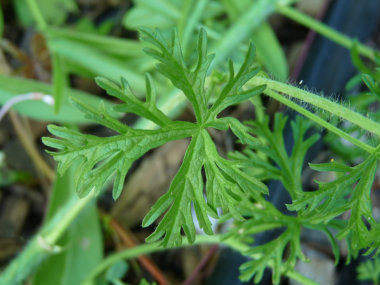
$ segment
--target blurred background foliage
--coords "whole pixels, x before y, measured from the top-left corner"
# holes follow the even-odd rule
[[[240,64],[251,40],[256,47],[258,64],[275,79],[286,82],[297,79],[290,75],[297,64],[308,30],[280,16],[276,5],[290,5],[297,2],[294,8],[313,17],[317,16],[330,1],[314,0],[293,1],[289,0],[136,0],[132,1],[114,0],[2,0],[0,10],[0,105],[4,104],[17,95],[33,92],[51,94],[55,100],[54,107],[39,101],[27,101],[16,104],[10,116],[1,122],[0,133],[0,199],[1,211],[0,262],[3,267],[20,251],[30,237],[43,225],[42,229],[48,231],[54,227],[70,208],[78,199],[73,188],[73,173],[69,172],[62,177],[55,176],[50,159],[44,155],[40,141],[48,122],[57,122],[74,129],[83,128],[90,129],[102,135],[109,135],[89,123],[78,110],[72,107],[69,101],[70,97],[79,98],[96,107],[101,99],[110,113],[116,115],[112,110],[114,103],[94,84],[93,77],[103,76],[116,81],[121,77],[127,78],[137,95],[143,96],[145,89],[145,72],[151,73],[156,83],[159,107],[172,117],[191,117],[187,112],[182,93],[169,87],[168,81],[155,71],[155,61],[143,52],[144,45],[138,40],[138,28],[143,27],[158,28],[166,33],[176,26],[180,36],[186,62],[191,65],[196,55],[196,35],[201,27],[207,31],[211,51],[217,55],[213,63],[222,71],[227,69],[227,58]],[[108,197],[101,198],[101,214],[95,201],[89,202],[72,225],[57,241],[62,247],[46,249],[57,253],[42,262],[32,279],[31,284],[78,284],[84,280],[95,266],[101,262],[105,253],[136,245],[147,233],[120,231],[109,212],[120,218],[125,217],[125,204],[134,207],[132,213],[142,212],[133,219],[126,218],[119,221],[126,228],[137,226],[150,206],[149,200],[154,200],[159,193],[151,194],[139,204],[132,205],[134,200],[123,197],[114,206]],[[154,172],[166,167],[168,172],[160,174],[160,188],[165,189],[171,174],[170,169],[176,169],[183,153],[183,146],[171,146],[175,151],[168,156],[166,149],[149,157],[149,162],[142,165],[131,178],[126,187],[138,189],[147,172]],[[150,281],[152,276],[161,284],[165,283],[160,272],[156,273],[154,261],[147,259],[144,261],[114,264],[101,278],[104,283],[121,284],[126,274],[135,281],[147,276]],[[202,248],[192,253],[184,251],[182,266],[170,260],[163,262],[165,267],[172,267],[167,278],[176,283],[193,273],[207,248]],[[363,82],[374,93],[379,94],[379,72],[367,67],[354,47],[351,52],[356,68],[367,75],[354,77],[347,85],[347,90],[352,90]],[[342,148],[342,143],[332,136],[326,138],[336,152],[353,161],[358,154],[347,148]],[[351,104],[364,109],[376,100],[364,91],[360,97],[349,98]],[[121,120],[139,127],[152,128],[147,122],[128,117]],[[226,152],[232,149],[232,139],[220,137],[222,147]],[[281,109],[273,102],[264,102],[269,115]],[[231,111],[243,118],[253,115],[242,107]],[[157,177],[151,174],[151,184],[145,187],[153,192]],[[214,73],[209,82],[217,84],[220,74]],[[376,278],[362,270],[361,278]],[[129,195],[136,198],[141,192],[131,190]],[[168,159],[162,164],[164,153]]]

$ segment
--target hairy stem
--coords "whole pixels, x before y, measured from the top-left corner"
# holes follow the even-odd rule
[[[304,26],[309,28],[320,34],[334,42],[346,48],[350,49],[354,44],[354,40],[347,36],[339,32],[316,20],[311,17],[304,14],[289,6],[283,5],[278,4],[276,8],[277,12],[299,23]],[[359,54],[368,58],[374,60],[375,55],[376,51],[360,43],[357,45]]]
[[[323,127],[342,138],[343,138],[360,148],[371,154],[375,151],[375,148],[353,137],[336,127],[327,122],[318,116],[308,111],[302,107],[297,104],[286,98],[282,95],[274,91],[271,90],[267,90],[263,92],[270,97],[283,104],[293,109]]]
[[[326,111],[333,115],[337,116],[354,124],[367,131],[380,136],[380,124],[375,122],[368,118],[339,104],[327,99],[312,93],[290,85],[273,80],[264,77],[256,76],[249,82],[258,85],[266,84],[268,89],[281,93],[293,98],[309,104],[313,106]]]
[[[44,235],[43,235],[46,241],[50,244],[54,245],[75,219],[84,208],[87,204],[95,198],[95,194],[92,190],[87,196],[81,199],[78,199],[75,195],[75,197],[77,201],[76,202],[65,215],[60,221],[55,223],[54,230],[48,231],[50,232]]]

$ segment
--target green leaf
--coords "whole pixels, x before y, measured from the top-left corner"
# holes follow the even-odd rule
[[[63,59],[58,55],[53,53],[52,57],[53,73],[53,86],[54,108],[54,112],[57,114],[59,111],[63,100],[64,92],[65,89],[67,85],[67,80],[64,63],[63,64]]]
[[[379,284],[380,274],[380,260],[377,256],[377,258],[368,260],[364,262],[361,262],[359,266],[357,267],[358,279],[362,281],[372,281],[374,285],[375,284],[377,285]]]
[[[231,130],[236,136],[239,140],[240,143],[246,144],[250,143],[250,144],[254,145],[258,143],[258,140],[254,137],[250,135],[249,134],[250,128],[245,125],[235,118],[231,117],[223,117],[225,118],[218,119],[212,122],[209,126],[213,127],[220,130],[224,130],[231,129]]]
[[[149,282],[144,278],[142,278],[139,283],[139,285],[157,285],[157,283],[155,281]]]
[[[162,29],[164,28],[173,27],[173,20],[180,17],[180,11],[178,11],[176,5],[174,5],[173,1],[159,0],[154,2],[143,0],[135,0],[135,6],[124,16],[123,23],[126,28],[131,29],[137,29],[143,26],[146,27],[154,27]]]
[[[193,35],[193,31],[197,29],[197,26],[200,26],[202,17],[205,13],[210,7],[210,0],[202,0],[196,1],[192,0],[184,1],[185,3],[183,6],[181,16],[179,19],[178,28],[179,34],[182,39],[181,43],[184,48],[185,56],[189,53],[191,46],[190,41]]]
[[[221,1],[225,7],[225,11],[226,10],[233,21],[237,21],[235,20],[240,17],[242,12],[248,8],[250,4],[250,1],[248,0],[235,1],[233,0],[221,0]]]
[[[40,101],[28,101],[20,102],[12,108],[19,113],[37,120],[67,123],[88,123],[89,121],[79,112],[69,104],[68,100],[69,96],[73,97],[86,102],[90,105],[94,105],[98,104],[98,97],[81,91],[65,88],[63,92],[67,95],[63,99],[61,108],[58,114],[54,114],[54,107]],[[52,94],[52,86],[34,80],[0,75],[0,104],[3,104],[14,96],[31,92],[40,92],[46,94]],[[112,115],[116,115],[117,113],[112,111],[112,107],[114,104],[108,101],[104,102],[105,107]]]
[[[195,228],[192,220],[191,211],[191,205],[193,201],[200,227],[204,229],[207,234],[212,234],[211,224],[207,216],[207,205],[203,196],[203,181],[201,171],[204,161],[204,143],[202,134],[194,135],[187,150],[181,167],[173,180],[167,193],[161,197],[148,213],[143,220],[143,227],[147,227],[163,213],[168,210],[153,234],[146,241],[153,241],[158,240],[164,237],[163,246],[176,246],[180,245],[182,240],[180,231],[182,227],[190,243],[194,242],[195,236]]]
[[[222,108],[225,109],[230,106],[235,105],[237,105],[247,100],[256,95],[258,95],[262,93],[265,89],[266,87],[265,85],[261,85],[247,90],[245,90],[239,93],[234,96],[233,95],[226,98],[223,103]]]
[[[144,91],[144,77],[132,70],[120,59],[105,53],[100,49],[93,48],[93,46],[74,40],[67,38],[52,37],[48,42],[49,47],[52,52],[60,56],[67,62],[73,63],[95,76],[103,76],[115,80],[119,80],[120,77],[127,77],[130,81],[135,83],[134,86],[139,93]],[[68,70],[71,72],[80,73],[81,70],[75,70]]]
[[[273,131],[271,131],[269,124],[269,117],[265,117],[263,121],[250,121],[246,123],[250,127],[248,131],[261,140],[251,141],[247,141],[250,150],[244,150],[245,156],[233,154],[231,155],[246,167],[244,169],[253,169],[261,166],[265,169],[264,173],[259,173],[260,179],[279,179],[293,199],[302,194],[302,188],[301,177],[303,164],[306,153],[311,146],[318,140],[319,136],[315,134],[305,139],[306,132],[310,129],[311,125],[298,116],[295,121],[291,122],[292,132],[293,130],[294,145],[290,155],[288,153],[285,146],[283,130],[286,124],[287,118],[278,113],[275,115]],[[270,158],[275,163],[278,168],[274,167],[268,162],[266,158]]]
[[[276,5],[277,0],[258,0],[254,2],[246,9],[243,12],[239,17],[223,35],[213,47],[212,51],[216,53],[216,57],[213,64],[219,64],[229,56],[234,50],[238,49],[241,44],[252,36],[253,32],[263,23],[269,15],[275,11]]]
[[[225,107],[249,98],[263,90],[262,86],[246,91],[241,91],[245,83],[259,71],[251,66],[254,60],[254,48],[250,48],[245,61],[235,76],[232,67],[230,71],[230,79],[222,90],[212,108],[208,108],[208,97],[204,89],[207,71],[212,59],[207,53],[207,37],[204,31],[200,31],[198,43],[198,59],[194,68],[189,69],[184,62],[180,43],[175,30],[168,40],[158,31],[154,32],[148,29],[142,29],[142,37],[157,48],[146,51],[159,60],[158,70],[169,78],[175,86],[182,90],[194,109],[197,119],[196,123],[171,120],[156,107],[156,93],[150,76],[146,75],[146,101],[140,100],[135,96],[126,80],[122,78],[120,85],[103,78],[98,78],[97,83],[106,90],[108,94],[117,98],[124,103],[115,106],[115,110],[136,114],[156,124],[159,128],[152,130],[134,129],[119,122],[102,105],[97,109],[73,98],[71,102],[89,118],[117,133],[108,137],[99,137],[83,134],[63,127],[49,126],[49,131],[58,138],[43,138],[44,144],[58,150],[57,152],[50,152],[58,163],[58,173],[63,174],[74,162],[75,182],[79,196],[83,196],[93,190],[98,194],[108,180],[114,178],[113,195],[115,199],[119,196],[128,170],[133,163],[148,151],[170,141],[191,137],[191,141],[182,164],[167,193],[160,198],[143,220],[143,227],[149,226],[164,215],[155,231],[147,240],[152,241],[161,240],[164,246],[176,246],[182,242],[181,231],[182,229],[191,243],[195,238],[195,229],[191,213],[193,206],[200,226],[208,234],[213,234],[209,217],[218,218],[217,209],[221,208],[225,213],[231,212],[238,220],[243,218],[235,209],[235,205],[247,203],[250,199],[261,200],[268,191],[263,183],[240,170],[233,162],[223,158],[218,154],[216,147],[206,129],[213,125],[226,129],[230,128],[243,143],[255,139],[247,133],[247,127],[232,117],[216,119],[216,115]],[[204,194],[203,169],[206,173],[206,198]]]
[[[287,230],[283,234],[271,241],[262,245],[254,247],[244,254],[253,256],[257,254],[262,256],[258,258],[253,258],[253,260],[247,262],[240,266],[241,273],[240,278],[243,281],[247,281],[251,279],[251,277],[255,275],[254,282],[259,283],[262,278],[265,269],[270,261],[274,262],[272,278],[274,284],[279,284],[281,273],[282,260],[286,246],[290,245],[291,252],[285,263],[285,268],[294,268],[297,258],[305,259],[305,258],[301,251],[300,236],[300,229],[296,226],[289,226]]]
[[[276,36],[271,27],[267,22],[263,22],[253,31],[251,38],[256,47],[258,61],[262,63],[266,69],[270,73],[280,80],[285,81],[288,76],[288,66],[284,52]],[[222,0],[223,4],[225,5],[226,11],[228,13],[232,23],[233,23],[240,19],[242,14],[244,14],[250,7],[250,1],[240,1]],[[268,6],[271,5],[268,0]],[[251,5],[257,5],[256,3]]]
[[[365,161],[358,165],[349,169],[339,164],[328,167],[324,164],[316,169],[324,170],[329,169],[347,172],[348,173],[331,182],[326,183],[318,182],[319,186],[319,190],[312,192],[306,192],[299,198],[295,200],[292,204],[288,206],[289,209],[299,211],[303,217],[313,224],[324,223],[328,223],[333,219],[350,210],[351,214],[345,227],[340,229],[337,238],[341,239],[347,237],[350,239],[350,246],[354,257],[356,257],[360,249],[367,249],[368,253],[376,250],[380,245],[378,238],[380,231],[380,224],[373,218],[370,194],[377,167],[377,161],[376,152],[368,157]]]
[[[75,0],[34,0],[38,6],[45,20],[49,23],[53,25],[59,25],[63,24],[67,17],[69,13],[77,12],[78,8]],[[25,1],[21,0],[15,0],[14,2],[15,10],[21,23],[25,26],[30,26],[34,22],[33,15]]]
[[[63,38],[75,43],[81,43],[85,45],[90,46],[110,55],[117,57],[143,57],[144,53],[142,51],[142,45],[139,41],[130,39],[120,38],[87,33],[69,29],[50,27],[48,27],[44,32],[48,37],[53,38]]]
[[[146,27],[140,30],[142,40],[144,40],[154,45],[158,49],[146,48],[144,51],[151,56],[157,59],[160,63],[157,67],[160,72],[166,77],[170,79],[173,85],[182,91],[193,106],[197,120],[202,122],[206,114],[206,109],[207,105],[204,87],[206,75],[211,62],[213,58],[213,55],[207,55],[207,37],[205,31],[201,30],[199,34],[198,45],[198,58],[194,69],[190,70],[185,64],[178,37],[177,31],[173,30],[168,42],[158,30],[154,32]]]
[[[216,1],[203,0],[199,1],[189,0],[191,1],[163,0],[152,1],[146,0],[134,0],[134,5],[126,13],[123,19],[123,25],[128,29],[136,30],[141,27],[158,28],[163,31],[174,27],[178,27],[181,37],[183,37],[183,43],[186,43],[186,34],[185,29],[191,30],[195,26],[197,22],[206,22],[213,19],[223,13],[221,5]]]
[[[358,40],[354,40],[354,44],[353,44],[351,49],[350,50],[351,59],[356,68],[363,73],[370,73],[371,71],[365,64],[361,58],[360,57],[359,51],[358,48],[359,43]]]
[[[74,161],[78,161],[79,165],[77,166],[75,175],[76,185],[81,185],[77,190],[80,197],[87,195],[93,188],[97,194],[110,178],[115,174],[115,181],[113,191],[113,195],[115,199],[120,195],[124,182],[125,177],[133,162],[139,158],[148,151],[161,145],[169,141],[187,137],[193,133],[193,127],[179,123],[159,130],[133,130],[125,126],[126,131],[112,137],[100,138],[90,135],[84,135],[63,127],[53,126],[49,126],[49,131],[54,135],[61,138],[61,139],[43,137],[43,143],[48,146],[58,148],[61,152],[50,152],[58,163],[58,170],[62,175]]]
[[[315,135],[305,138],[307,130],[312,126],[300,117],[291,122],[294,141],[294,145],[289,155],[286,148],[283,131],[288,119],[279,113],[274,116],[273,131],[269,124],[269,117],[265,116],[262,120],[247,122],[249,132],[256,139],[245,141],[249,145],[242,153],[236,152],[229,155],[233,163],[246,172],[248,176],[253,176],[261,180],[268,179],[280,180],[293,199],[302,195],[303,191],[301,177],[303,164],[307,150],[315,143],[319,136]],[[231,237],[251,246],[253,242],[252,235],[275,229],[284,229],[281,234],[271,241],[266,241],[260,245],[255,245],[244,254],[252,259],[240,267],[241,273],[240,277],[242,281],[250,280],[253,276],[256,283],[260,282],[265,269],[270,264],[273,269],[273,283],[278,284],[281,276],[287,269],[293,268],[298,258],[305,260],[300,244],[300,233],[303,226],[312,228],[300,218],[283,214],[276,209],[271,203],[256,196],[255,202],[249,205],[236,205],[236,211],[246,219],[236,223],[236,227],[225,236]],[[339,257],[339,252],[335,242],[326,226],[312,229],[320,230],[326,233],[330,239],[334,248],[334,253]],[[289,254],[283,254],[287,249]]]
[[[220,208],[228,212],[236,213],[239,219],[241,217],[232,208],[236,206],[240,201],[244,201],[251,197],[260,199],[260,194],[268,192],[266,186],[255,179],[245,174],[217,154],[216,149],[208,133],[204,129],[201,133],[194,135],[188,148],[181,167],[171,184],[169,191],[163,196],[162,196],[145,217],[143,221],[143,227],[149,226],[156,220],[166,211],[167,211],[154,233],[146,241],[155,241],[163,238],[163,246],[179,246],[182,240],[180,233],[182,227],[190,243],[194,241],[195,235],[195,230],[191,214],[191,205],[193,205],[195,210],[200,227],[208,234],[212,234],[211,224],[208,216],[217,216],[215,208]],[[208,199],[206,204],[203,195],[203,188],[202,167],[205,167],[207,179],[206,190]]]
[[[380,100],[380,85],[377,78],[377,82],[373,75],[367,74],[362,74],[362,79],[366,86],[368,87],[372,94],[378,97],[378,100]]]
[[[261,200],[261,193],[267,194],[268,192],[267,187],[258,180],[241,171],[233,162],[223,158],[218,154],[214,144],[208,134],[204,133],[205,143],[205,159],[206,157],[205,168],[206,174],[208,178],[206,186],[206,191],[209,203],[214,208],[220,208],[226,212],[234,212],[235,203],[251,197],[255,198],[257,200]]]
[[[277,79],[282,81],[286,81],[289,75],[288,70],[288,66],[284,51],[279,42],[273,30],[267,22],[263,22],[253,33],[252,40],[256,47],[258,60],[263,63],[266,70],[270,73]]]
[[[111,81],[107,79],[103,78],[96,78],[96,81],[99,86],[106,90],[108,94],[117,98],[124,101],[126,103],[115,106],[115,110],[119,112],[133,113],[139,116],[147,119],[155,123],[160,126],[162,126],[170,124],[170,119],[159,110],[156,106],[156,93],[155,88],[153,84],[152,79],[148,73],[146,76],[146,88],[147,92],[146,97],[146,102],[143,102],[136,97],[133,93],[128,83],[122,78],[121,82],[122,86],[118,86]]]
[[[111,282],[114,280],[121,279],[124,277],[127,272],[129,267],[127,262],[126,262],[122,260],[115,263],[107,270],[106,275],[106,279]]]
[[[252,259],[246,262],[240,266],[240,279],[243,281],[248,281],[255,275],[254,282],[259,283],[262,278],[264,271],[270,263],[273,270],[272,280],[274,284],[279,284],[280,276],[288,269],[293,268],[298,258],[304,261],[306,259],[301,250],[301,225],[300,220],[296,217],[291,217],[281,213],[269,202],[263,199],[259,202],[253,203],[238,208],[238,210],[246,219],[236,223],[235,227],[230,230],[225,236],[226,239],[231,238],[236,239],[236,241],[244,244],[248,244],[251,248],[242,254]],[[274,229],[285,229],[277,237],[260,245],[252,245],[254,242],[253,235]],[[286,258],[284,252],[287,251]]]
[[[229,62],[229,77],[228,81],[217,98],[210,110],[210,113],[208,117],[209,120],[215,120],[216,116],[223,110],[236,102],[242,102],[244,97],[245,100],[247,100],[253,96],[261,93],[265,89],[265,85],[261,85],[246,91],[241,91],[244,84],[258,73],[259,69],[251,66],[254,62],[255,56],[255,50],[254,45],[250,44],[243,63],[240,68],[236,76],[235,73],[232,61]]]
[[[164,31],[177,26],[181,37],[186,56],[195,46],[192,42],[192,31],[200,29],[203,27],[210,33],[210,39],[214,40],[212,47],[217,56],[213,64],[218,65],[222,63],[229,56],[235,56],[236,52],[240,55],[246,50],[246,40],[251,39],[255,42],[257,37],[257,42],[259,58],[267,69],[277,77],[283,80],[287,79],[287,64],[282,50],[272,30],[265,22],[268,16],[275,11],[275,6],[279,0],[262,0],[251,3],[248,1],[223,1],[224,7],[217,1],[209,1],[205,0],[197,1],[180,1],[162,0],[153,2],[145,0],[135,0],[132,9],[128,10],[123,20],[124,26],[128,29],[133,29],[137,30],[141,27],[158,28]],[[232,23],[227,23],[222,26],[223,30],[228,32],[221,32],[221,28],[214,25],[216,18],[228,13]]]
[[[312,217],[316,224],[318,219],[326,222],[339,215],[349,209],[345,202],[344,197],[349,191],[349,187],[359,179],[362,173],[361,169],[359,167],[357,171],[353,170],[347,175],[341,177],[329,183],[325,183],[317,181],[319,185],[318,191],[310,192],[306,192],[292,203],[287,209],[298,211],[305,209],[302,213],[305,216]],[[318,208],[317,214],[314,211]]]
[[[360,179],[353,192],[349,205],[351,209],[351,215],[345,228],[337,236],[340,240],[349,234],[351,234],[351,246],[355,257],[360,249],[366,248],[368,252],[376,251],[380,245],[379,236],[380,230],[380,226],[373,216],[372,209],[372,204],[370,195],[377,168],[377,159],[373,154],[361,167],[362,169]]]
[[[344,172],[348,172],[352,170],[352,168],[343,163],[333,161],[329,163],[323,163],[317,164],[309,163],[310,168],[317,171],[327,171]]]
[[[323,225],[320,230],[324,232],[329,240],[331,244],[333,252],[335,259],[335,265],[336,267],[339,263],[340,257],[340,251],[339,246],[336,240],[331,232],[327,227],[328,226]]]

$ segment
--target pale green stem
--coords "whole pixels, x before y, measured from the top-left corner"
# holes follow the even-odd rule
[[[82,199],[79,199],[74,195],[53,217],[29,243],[19,256],[12,261],[0,275],[0,285],[13,285],[23,284],[23,281],[31,274],[32,274],[42,261],[50,255],[56,253],[60,250],[56,243],[65,231],[87,204],[94,199],[94,195],[90,194],[89,196]]]
[[[135,258],[142,255],[149,254],[160,251],[173,249],[171,248],[166,248],[162,247],[161,242],[155,242],[153,243],[143,244],[130,249],[125,250],[111,255],[105,259],[90,273],[82,284],[83,285],[91,285],[95,284],[95,278],[102,273],[111,266],[120,260]],[[223,244],[243,254],[251,247],[234,239],[230,239],[222,240],[222,235],[198,235],[195,240],[194,244],[190,244],[184,236],[181,247],[186,246],[192,246],[202,244]],[[283,269],[283,274],[294,280],[299,282],[303,284],[311,284],[316,285],[319,284],[310,279],[294,271]],[[260,257],[260,254],[257,254],[252,257],[256,258]],[[273,263],[268,263],[269,267],[273,267]]]
[[[36,0],[27,0],[27,4],[36,22],[38,27],[40,30],[44,30],[47,26],[47,24],[36,2]]]
[[[54,230],[45,235],[44,238],[49,244],[54,244],[58,242],[58,240],[71,224],[88,203],[95,198],[95,194],[92,190],[86,197],[79,199],[78,200],[70,210],[67,214],[66,212],[64,219],[60,220],[55,226]]]
[[[332,114],[350,122],[354,124],[367,131],[380,136],[380,124],[377,123],[366,117],[339,104],[317,95],[312,93],[290,85],[273,80],[263,77],[257,76],[250,80],[251,84],[259,85],[266,84],[268,89],[285,94],[288,96],[309,104],[319,109],[324,110]]]
[[[293,8],[289,6],[278,4],[276,7],[276,11],[281,14],[299,23],[304,26],[309,28],[320,34],[334,42],[346,48],[350,49],[354,44],[354,40],[351,38],[343,34],[316,20],[311,17],[304,14]],[[358,43],[357,45],[359,54],[360,54],[372,60],[373,60],[375,55],[376,51],[362,44]]]
[[[371,154],[376,150],[372,147],[361,141],[357,139],[352,137],[348,134],[336,127],[327,122],[318,116],[308,111],[302,107],[297,104],[286,98],[282,95],[274,91],[268,89],[264,91],[265,94],[279,102],[289,107],[315,122],[319,125],[323,127],[342,138],[343,138],[360,148]]]
[[[264,107],[262,102],[262,98],[259,96],[255,96],[250,99],[251,103],[255,106],[255,119],[259,121],[259,122],[263,122],[265,115]]]

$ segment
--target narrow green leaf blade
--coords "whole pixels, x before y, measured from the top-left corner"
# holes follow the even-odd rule
[[[57,114],[59,111],[63,100],[63,96],[65,96],[64,92],[67,85],[67,77],[63,60],[59,55],[53,53],[52,57],[53,71],[53,86],[54,108],[54,112]]]
[[[66,123],[89,123],[89,119],[85,119],[84,115],[71,106],[71,105],[68,101],[68,97],[71,96],[79,99],[93,106],[97,106],[99,100],[96,96],[77,90],[65,88],[63,92],[67,95],[62,102],[61,109],[59,113],[55,115],[53,106],[48,105],[40,101],[27,101],[19,103],[13,107],[14,110],[33,119],[46,121]],[[40,92],[46,94],[52,94],[52,86],[50,85],[33,80],[8,76],[0,75],[0,104],[3,104],[14,96],[31,92]],[[112,107],[115,104],[105,100],[105,106],[110,114],[117,116],[116,112],[112,111]]]
[[[252,40],[256,48],[258,60],[263,63],[265,69],[277,79],[282,81],[286,81],[289,75],[288,70],[288,66],[284,51],[279,42],[273,30],[267,22],[263,22],[253,33]]]

